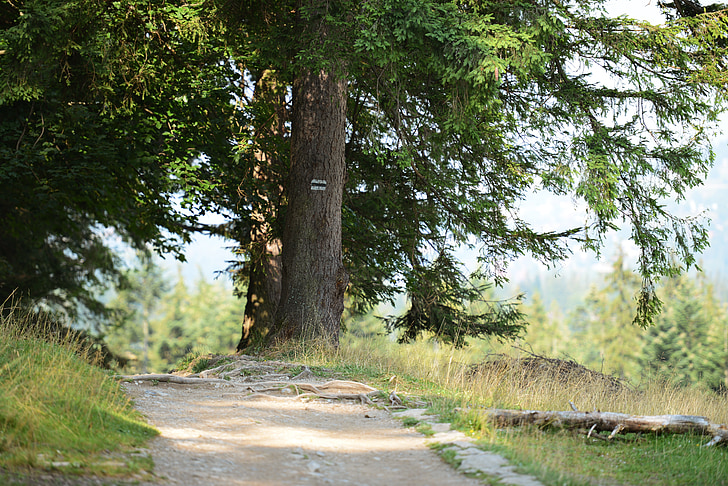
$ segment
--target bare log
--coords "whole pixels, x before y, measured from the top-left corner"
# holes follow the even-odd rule
[[[679,434],[692,433],[710,435],[713,439],[705,446],[710,446],[723,442],[728,442],[728,427],[724,424],[713,424],[706,417],[689,415],[667,415],[645,416],[608,412],[548,411],[527,411],[496,409],[487,409],[485,415],[498,426],[516,426],[529,424],[542,427],[573,428],[581,428],[590,429],[590,433],[604,431],[612,432],[608,438],[613,438],[617,433],[646,432]]]
[[[235,386],[231,382],[222,379],[208,378],[199,378],[185,377],[169,374],[140,374],[136,375],[116,375],[115,377],[122,380],[141,381],[150,381],[167,382],[179,384],[208,384],[212,383],[217,384],[224,384],[228,386]]]

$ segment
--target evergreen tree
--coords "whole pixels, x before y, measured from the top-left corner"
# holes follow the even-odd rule
[[[528,327],[524,337],[525,345],[535,353],[547,356],[557,357],[567,352],[571,339],[562,314],[556,303],[552,301],[552,306],[547,310],[541,297],[540,293],[536,292],[523,306],[522,311]]]
[[[723,332],[725,328],[725,312],[717,304],[710,285],[706,285],[705,280],[682,276],[667,282],[664,291],[666,298],[665,311],[660,315],[654,327],[650,328],[645,335],[641,358],[641,363],[645,372],[660,375],[681,384],[701,384],[714,389],[719,389],[725,386],[725,366],[726,358]]]
[[[111,349],[129,359],[129,369],[133,371],[152,371],[161,372],[169,370],[180,360],[193,351],[229,354],[234,349],[239,337],[240,314],[242,310],[240,302],[221,283],[210,283],[200,277],[191,291],[179,271],[173,288],[167,288],[159,267],[149,266],[143,271],[133,273],[130,279],[137,292],[122,292],[113,304],[117,307],[130,307],[136,310],[118,327],[107,334],[106,339]],[[145,345],[145,325],[148,330]],[[157,289],[152,294],[149,289]]]
[[[605,276],[602,286],[592,286],[583,304],[572,313],[571,320],[580,346],[575,350],[575,356],[587,366],[624,377],[636,378],[638,373],[635,350],[639,348],[639,329],[633,325],[635,307],[634,303],[640,284],[639,278],[626,264],[624,251],[620,251],[613,262],[611,271]]]
[[[709,327],[707,339],[708,346],[705,357],[704,376],[707,376],[706,381],[711,388],[725,392],[728,391],[728,317],[724,306],[720,313],[714,314]]]
[[[115,350],[129,360],[138,362],[141,372],[149,370],[152,340],[152,322],[155,318],[161,300],[168,290],[167,284],[160,269],[149,255],[140,254],[138,259],[139,267],[132,269],[127,275],[128,286],[117,294],[109,306],[116,310],[117,322],[117,328],[108,332],[105,338],[110,348]]]
[[[212,207],[209,198],[202,200],[216,183],[209,169],[215,160],[227,157],[234,113],[229,86],[238,76],[231,67],[220,37],[204,26],[199,11],[183,2],[60,0],[17,0],[0,5],[0,264],[0,301],[16,291],[73,313],[81,305],[99,314],[104,310],[95,287],[111,283],[123,284],[123,263],[109,243],[115,237],[143,252],[150,246],[161,252],[177,252],[193,231],[206,229],[196,221],[199,214]]]
[[[709,322],[705,349],[703,369],[704,382],[711,388],[724,391],[728,390],[728,315],[725,302],[721,300],[714,280],[709,279],[705,273],[699,273],[696,278],[698,286],[705,297],[700,299]]]

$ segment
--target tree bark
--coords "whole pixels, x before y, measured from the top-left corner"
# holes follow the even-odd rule
[[[348,284],[348,276],[342,263],[341,212],[345,173],[346,79],[324,71],[313,72],[304,69],[293,83],[293,111],[291,145],[291,168],[287,186],[288,200],[283,237],[282,293],[271,341],[322,339],[336,346],[338,342],[345,290]]]
[[[285,103],[285,94],[281,93],[274,73],[266,70],[256,82],[254,97],[256,102],[275,106],[273,114],[260,121],[256,131],[256,138],[260,141],[255,153],[257,164],[253,171],[253,177],[261,188],[256,195],[259,202],[254,207],[251,220],[248,278],[248,283],[241,337],[236,350],[241,351],[253,344],[260,343],[272,327],[281,292],[282,246],[280,239],[274,236],[269,222],[277,217],[279,202],[282,191],[282,164],[280,155],[276,150],[280,145],[276,141],[282,137],[285,131],[286,110]]]
[[[548,411],[530,411],[495,409],[490,409],[485,412],[489,419],[499,426],[508,426],[531,425],[570,428],[584,428],[593,431],[610,431],[612,437],[621,432],[647,432],[681,434],[694,433],[710,435],[712,439],[708,445],[713,445],[721,442],[728,441],[728,427],[723,424],[713,424],[706,417],[687,415],[669,415],[643,416],[609,412]]]
[[[241,337],[236,350],[241,351],[254,344],[262,341],[273,325],[276,309],[280,298],[281,288],[281,242],[278,238],[269,239],[268,232],[264,229],[253,229],[251,233],[250,265]]]

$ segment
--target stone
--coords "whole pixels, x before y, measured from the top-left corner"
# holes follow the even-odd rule
[[[423,420],[426,418],[432,418],[437,416],[428,414],[426,409],[408,409],[400,412],[393,412],[392,415],[397,418],[407,417],[411,417],[419,420]]]

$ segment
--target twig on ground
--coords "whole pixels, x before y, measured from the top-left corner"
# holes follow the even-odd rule
[[[615,426],[615,427],[608,437],[608,441],[609,440],[613,439],[616,435],[624,429],[624,426],[621,424],[619,424]]]

